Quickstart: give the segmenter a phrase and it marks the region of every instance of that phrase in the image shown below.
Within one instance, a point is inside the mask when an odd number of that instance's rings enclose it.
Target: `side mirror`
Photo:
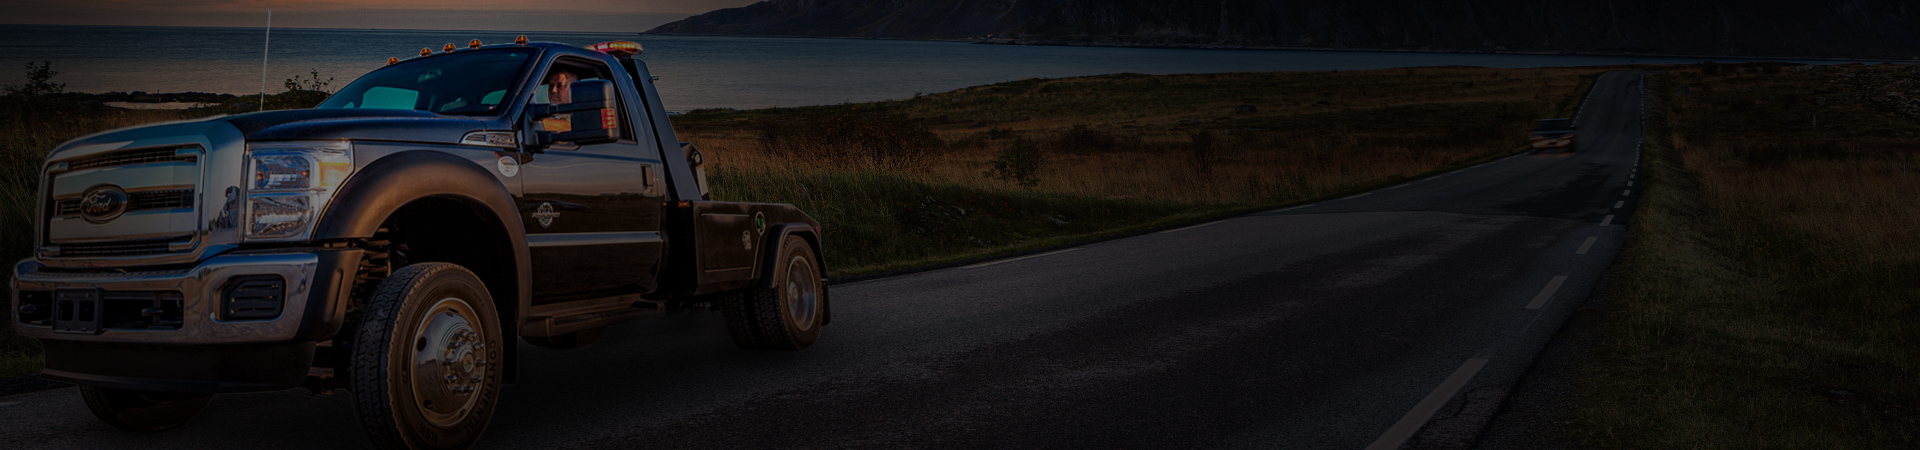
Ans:
[[[568,92],[572,102],[558,105],[529,105],[527,115],[530,121],[538,121],[566,113],[570,128],[565,131],[535,131],[533,146],[543,148],[558,142],[571,142],[581,145],[589,145],[616,141],[621,137],[619,107],[614,84],[607,80],[582,80],[572,84]]]

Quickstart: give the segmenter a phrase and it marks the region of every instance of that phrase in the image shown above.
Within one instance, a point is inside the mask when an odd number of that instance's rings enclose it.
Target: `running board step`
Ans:
[[[635,301],[630,306],[618,309],[581,313],[557,317],[539,317],[522,327],[519,334],[523,336],[540,337],[558,336],[579,331],[663,315],[666,309],[664,302],[648,301]]]

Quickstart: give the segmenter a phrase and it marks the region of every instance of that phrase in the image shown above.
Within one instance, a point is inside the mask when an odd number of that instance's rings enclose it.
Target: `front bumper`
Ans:
[[[360,249],[282,249],[236,252],[209,258],[191,269],[141,272],[75,272],[49,268],[30,259],[15,265],[12,309],[15,328],[22,335],[41,339],[46,348],[45,376],[83,384],[149,390],[224,392],[291,388],[303,379],[312,360],[314,342],[334,336],[341,328],[349,291],[361,257]],[[76,292],[89,309],[96,309],[97,318],[111,316],[128,305],[107,301],[128,294],[159,293],[178,296],[178,325],[155,320],[143,328],[117,328],[109,322],[78,326],[52,319],[28,321],[24,298],[47,299]],[[250,320],[223,320],[221,310],[229,280],[275,275],[285,282],[278,315]],[[44,311],[48,303],[36,302],[35,310]],[[86,317],[78,314],[58,317]]]

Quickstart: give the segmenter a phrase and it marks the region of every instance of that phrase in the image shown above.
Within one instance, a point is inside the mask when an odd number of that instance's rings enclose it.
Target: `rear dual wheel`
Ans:
[[[796,236],[789,236],[783,241],[772,278],[774,287],[769,289],[753,288],[725,293],[718,299],[730,333],[738,348],[751,350],[798,350],[807,348],[817,340],[825,318],[825,290],[817,258],[806,240]]]

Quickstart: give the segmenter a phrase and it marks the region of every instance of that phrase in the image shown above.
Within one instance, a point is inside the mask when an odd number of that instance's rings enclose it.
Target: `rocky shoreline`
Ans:
[[[118,107],[113,103],[130,104],[186,104],[215,105],[222,104],[240,97],[232,94],[219,94],[199,92],[164,93],[149,93],[142,91],[128,92],[87,93],[77,92],[65,92],[46,95],[46,99],[74,103],[86,108]]]

